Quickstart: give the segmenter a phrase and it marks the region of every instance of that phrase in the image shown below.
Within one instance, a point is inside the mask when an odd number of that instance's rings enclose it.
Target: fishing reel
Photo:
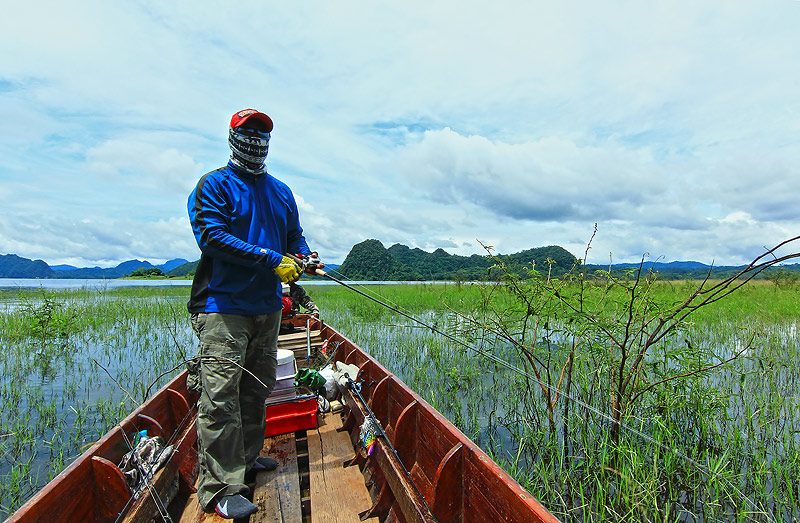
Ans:
[[[317,269],[324,266],[319,257],[317,252],[312,252],[311,254],[303,256],[301,259],[303,271],[304,272],[309,275],[315,275]]]
[[[318,253],[315,251],[308,255],[292,254],[286,254],[286,256],[290,258],[300,266],[302,272],[308,275],[315,275],[320,274],[318,271],[326,265],[319,259]]]

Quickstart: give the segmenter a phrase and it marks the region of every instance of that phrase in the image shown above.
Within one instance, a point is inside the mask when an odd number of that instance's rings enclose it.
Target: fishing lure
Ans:
[[[366,417],[360,429],[359,442],[360,440],[360,451],[362,456],[366,457],[370,456],[374,449],[374,446],[380,433],[380,429],[377,420],[371,417]]]

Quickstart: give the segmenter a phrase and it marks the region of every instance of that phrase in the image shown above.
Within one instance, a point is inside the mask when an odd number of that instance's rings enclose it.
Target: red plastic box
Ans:
[[[300,430],[312,429],[317,427],[317,397],[310,397],[310,398],[291,401],[279,404],[271,405],[266,407],[266,424],[265,437],[294,432]]]

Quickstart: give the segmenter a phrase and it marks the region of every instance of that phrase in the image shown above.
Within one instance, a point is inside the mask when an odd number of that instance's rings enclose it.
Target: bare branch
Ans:
[[[684,378],[704,373],[719,367],[737,359],[742,354],[747,350],[752,348],[752,344],[748,343],[749,344],[729,358],[716,364],[707,366],[703,368],[692,371],[682,374],[669,377],[655,382],[636,393],[630,398],[629,403],[636,401],[639,397],[655,387],[661,384],[677,379]]]

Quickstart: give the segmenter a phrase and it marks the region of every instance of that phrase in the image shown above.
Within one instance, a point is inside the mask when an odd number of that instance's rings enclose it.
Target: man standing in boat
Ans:
[[[193,281],[188,308],[192,316],[192,325],[200,340],[200,379],[202,387],[197,423],[200,468],[197,496],[203,509],[231,519],[245,517],[257,511],[257,507],[242,495],[247,493],[245,474],[276,468],[276,460],[257,456],[263,445],[265,429],[265,400],[275,384],[277,365],[277,341],[281,317],[281,282],[293,283],[301,276],[303,268],[284,252],[310,257],[312,253],[303,235],[293,194],[287,185],[267,173],[265,163],[273,123],[270,117],[253,109],[246,109],[233,114],[229,129],[229,144],[232,154],[226,166],[204,174],[188,199],[189,219],[202,254]]]

